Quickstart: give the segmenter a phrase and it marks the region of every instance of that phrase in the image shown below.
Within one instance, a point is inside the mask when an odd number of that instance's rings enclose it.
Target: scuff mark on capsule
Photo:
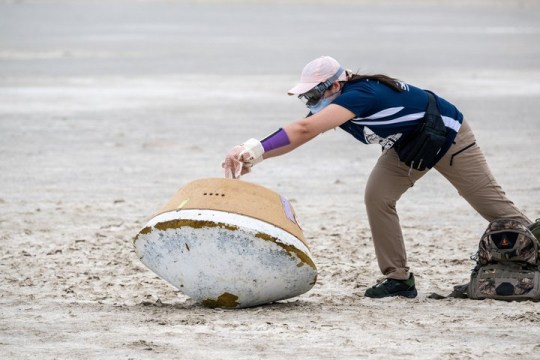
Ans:
[[[235,308],[240,304],[236,301],[238,300],[238,296],[225,292],[216,299],[217,300],[211,299],[206,299],[202,301],[202,304],[207,307],[214,308],[218,307],[225,308]]]
[[[264,233],[258,232],[254,237],[260,238],[267,241],[272,241],[277,245],[282,248],[290,255],[295,255],[299,258],[301,262],[296,266],[300,267],[306,264],[316,270],[316,266],[310,257],[306,254],[295,247],[287,244],[282,243],[278,238],[269,235]]]

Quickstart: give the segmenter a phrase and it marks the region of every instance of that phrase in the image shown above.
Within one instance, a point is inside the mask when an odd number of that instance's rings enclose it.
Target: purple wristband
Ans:
[[[281,128],[261,141],[261,143],[265,152],[266,152],[285,146],[290,144],[290,141],[286,132]]]

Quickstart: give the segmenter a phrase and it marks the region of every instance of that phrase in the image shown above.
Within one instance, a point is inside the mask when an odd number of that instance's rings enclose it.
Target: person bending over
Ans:
[[[456,106],[436,94],[384,75],[360,75],[345,69],[333,57],[323,56],[310,62],[304,67],[299,81],[287,94],[297,96],[306,103],[309,112],[308,116],[292,122],[262,140],[250,139],[240,145],[235,146],[228,152],[222,165],[228,178],[237,178],[249,172],[254,165],[262,160],[288,153],[327,130],[339,127],[364,144],[379,144],[383,150],[367,181],[364,200],[379,268],[387,279],[365,290],[365,297],[378,298],[392,296],[417,297],[414,276],[407,263],[406,251],[396,207],[396,203],[404,192],[411,187],[433,167],[457,189],[459,194],[484,218],[489,221],[499,218],[513,218],[527,225],[531,222],[506,196],[492,174],[470,126]]]

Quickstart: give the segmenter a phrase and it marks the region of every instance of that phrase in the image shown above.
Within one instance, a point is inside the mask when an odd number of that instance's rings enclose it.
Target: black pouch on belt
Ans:
[[[420,171],[425,170],[427,166],[430,166],[441,150],[446,140],[446,133],[447,131],[437,106],[434,96],[431,92],[427,91],[429,100],[425,115],[422,121],[408,138],[401,143],[396,144],[396,150],[401,161],[405,162],[407,166]]]

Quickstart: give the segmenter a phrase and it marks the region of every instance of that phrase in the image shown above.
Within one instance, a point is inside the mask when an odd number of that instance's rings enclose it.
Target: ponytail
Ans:
[[[365,80],[370,80],[377,81],[386,85],[391,88],[395,91],[400,92],[404,90],[404,89],[400,80],[382,74],[370,75],[350,74],[347,82],[355,82]]]

